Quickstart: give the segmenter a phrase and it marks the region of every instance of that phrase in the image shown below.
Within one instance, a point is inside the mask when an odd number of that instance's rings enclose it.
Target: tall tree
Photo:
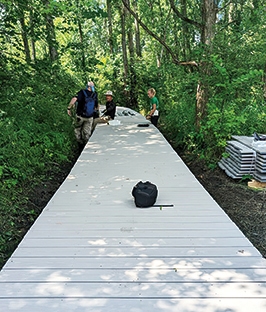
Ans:
[[[140,36],[140,29],[138,21],[139,20],[135,18],[134,20],[135,24],[135,34],[136,50],[136,55],[139,57],[143,56],[142,55],[141,47]],[[137,0],[134,0],[133,4],[135,12],[136,12],[136,16],[138,16]]]
[[[126,96],[127,96],[128,90],[128,83],[129,69],[128,58],[127,49],[126,30],[126,22],[127,10],[125,6],[123,6],[121,10],[121,27],[122,33],[121,40],[122,46],[123,64],[124,71],[123,72],[124,90]]]
[[[196,118],[195,122],[198,129],[200,128],[201,121],[206,117],[208,99],[209,93],[208,78],[210,74],[210,63],[208,59],[212,49],[211,48],[215,33],[215,27],[218,9],[217,6],[216,1],[210,0],[203,0],[201,8],[201,21],[199,22],[188,17],[187,15],[187,2],[183,1],[181,6],[182,12],[177,8],[173,0],[169,0],[171,8],[178,18],[184,23],[190,24],[197,28],[200,34],[200,41],[203,48],[202,59],[200,63],[188,61],[180,61],[177,53],[175,47],[171,47],[167,42],[166,38],[159,36],[144,23],[129,6],[128,1],[122,0],[124,4],[133,16],[135,17],[146,32],[158,41],[165,47],[167,52],[171,55],[173,62],[178,65],[197,65],[200,71],[200,78],[197,89],[196,96]],[[186,36],[187,29],[183,27]]]
[[[50,4],[50,0],[42,0],[44,7],[45,7],[44,14],[46,22],[46,28],[47,34],[46,32],[47,37],[47,41],[49,52],[50,59],[52,62],[56,60],[58,57],[58,44],[56,40],[56,35],[54,23],[53,10],[51,5]]]
[[[33,7],[30,11],[30,33],[31,49],[31,59],[34,63],[35,62],[37,57],[36,54],[36,47],[35,36],[36,38],[35,31],[35,24],[34,20],[35,20],[33,11]]]
[[[137,94],[136,89],[137,81],[135,69],[135,52],[133,38],[133,24],[132,17],[127,10],[126,8],[126,19],[127,37],[128,41],[129,59],[129,105],[132,109],[137,107]],[[129,7],[130,5],[130,0],[126,0],[128,1],[127,3]]]
[[[207,105],[209,98],[209,79],[211,72],[211,67],[210,56],[212,52],[212,43],[214,39],[215,35],[215,27],[217,19],[218,8],[216,2],[212,0],[203,0],[202,3],[201,43],[203,47],[203,55],[202,60],[199,65],[200,71],[200,79],[198,84],[197,93],[196,100],[197,98],[196,111],[196,125],[198,130],[201,125],[201,121],[206,117],[207,113]]]
[[[25,16],[23,7],[18,4],[18,18],[20,25],[21,30],[21,34],[23,42],[25,56],[27,63],[29,63],[31,59],[30,54],[29,44],[28,37],[27,28],[25,20]]]
[[[106,0],[107,13],[108,17],[108,39],[110,51],[111,54],[115,53],[114,52],[113,35],[112,14],[112,4],[111,0]]]

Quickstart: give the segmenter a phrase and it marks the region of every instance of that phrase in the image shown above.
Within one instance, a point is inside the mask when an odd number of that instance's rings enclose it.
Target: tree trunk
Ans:
[[[136,83],[137,77],[136,79],[135,64],[135,59],[134,44],[133,39],[132,28],[133,22],[131,16],[128,11],[127,9],[126,11],[126,22],[127,28],[128,46],[130,59],[129,64],[129,76],[130,80],[129,95],[129,107],[130,107],[134,109],[137,107],[137,100]],[[128,4],[130,7],[130,1],[128,0]]]
[[[215,35],[215,27],[217,11],[217,7],[213,0],[203,0],[202,7],[202,24],[201,41],[203,48],[204,46],[203,60],[200,64],[200,72],[201,76],[198,84],[196,96],[196,127],[199,131],[201,124],[202,120],[206,117],[207,113],[207,105],[209,97],[209,91],[208,78],[210,74],[210,62],[208,61],[211,53],[212,47],[212,41]]]
[[[184,21],[182,21],[182,34],[183,44],[182,51],[183,59],[186,60],[188,59],[188,55],[191,55],[190,45],[190,41],[189,39],[190,35],[189,34],[188,23],[187,23]],[[183,16],[187,16],[187,5],[186,0],[181,0],[181,12]]]
[[[108,36],[108,40],[109,44],[110,52],[112,54],[114,53],[113,36],[112,18],[112,11],[111,0],[107,0],[106,3],[107,7],[108,21],[108,32],[109,32]]]
[[[47,36],[49,48],[49,52],[50,58],[52,62],[56,60],[58,57],[57,45],[54,26],[53,19],[52,15],[48,14],[46,19],[47,23],[47,32],[48,30]]]
[[[23,42],[24,50],[26,61],[28,63],[30,63],[31,59],[30,55],[29,42],[28,40],[26,26],[24,17],[24,13],[21,9],[20,11],[20,15],[19,20],[21,28],[21,33]]]
[[[157,66],[158,68],[161,67],[163,57],[165,49],[164,46],[161,46],[161,51],[157,53]],[[163,32],[164,33],[163,37],[163,41],[166,42],[167,35],[168,31],[168,20],[171,14],[171,10],[169,10],[168,16],[167,16]],[[162,8],[160,7],[159,6],[159,11],[162,12]],[[162,19],[162,16],[161,17]]]
[[[128,71],[129,73],[128,66],[127,45],[126,44],[126,9],[124,5],[121,12],[121,22],[122,40],[122,45],[123,63],[124,73],[123,77],[124,85],[124,91],[126,98],[128,95],[128,88],[127,84],[128,78]]]
[[[35,39],[34,22],[32,11],[31,9],[30,16],[30,36],[31,40],[30,38],[31,44],[31,60],[34,62],[36,62],[36,54]]]
[[[263,92],[264,102],[266,102],[266,63],[264,66],[263,84]]]
[[[82,26],[79,18],[78,20],[78,28],[80,41],[81,51],[81,64],[82,70],[83,68],[85,72],[86,70],[86,63],[85,59],[84,44],[83,33]]]
[[[134,18],[135,26],[135,34],[136,50],[136,55],[139,57],[143,56],[142,55],[140,40],[140,29],[138,21],[138,17],[137,2],[138,1],[134,0],[134,9],[136,13],[137,18]]]
[[[49,52],[50,59],[52,62],[56,60],[58,58],[57,43],[56,39],[54,22],[53,17],[51,13],[49,13],[50,9],[49,7],[50,3],[49,0],[42,0],[48,12],[48,13],[45,14],[46,24],[47,37],[47,41]]]
[[[218,9],[215,3],[215,1],[211,0],[204,0],[202,6],[202,26],[203,24],[201,36],[201,41],[207,48],[207,50],[211,50],[211,43],[214,38],[215,34],[215,27],[217,16]]]

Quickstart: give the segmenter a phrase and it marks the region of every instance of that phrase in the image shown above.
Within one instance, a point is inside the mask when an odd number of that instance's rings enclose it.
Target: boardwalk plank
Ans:
[[[9,282],[4,284],[0,282],[0,292],[2,298],[21,298],[30,296],[32,298],[110,298],[162,298],[166,299],[179,298],[235,298],[237,293],[237,298],[244,298],[249,297],[265,299],[266,283],[248,282],[235,282],[225,283],[221,282],[211,283],[207,282],[193,283],[189,282],[185,283],[171,282],[133,282],[129,283],[121,282],[100,282],[102,283],[90,282],[81,283],[73,282],[45,282],[37,282],[25,283],[19,282],[15,283]]]
[[[37,226],[34,225],[31,230],[26,236],[27,238],[31,237],[42,238],[44,237],[49,238],[60,238],[91,237],[95,238],[96,237],[145,237],[143,236],[151,237],[151,233],[156,237],[211,237],[209,238],[218,237],[241,237],[245,236],[236,228],[228,229],[215,229],[215,227],[199,229],[194,229],[192,226],[188,228],[178,229],[180,228],[170,229],[157,229],[153,228],[152,231],[150,228],[146,229],[137,229],[133,227],[125,228],[127,227],[122,227],[116,230],[98,229],[88,230],[90,229],[75,229],[73,230],[71,226],[67,229],[58,226],[54,229],[47,228],[40,231]]]
[[[44,260],[42,257],[28,258],[11,258],[5,266],[4,270],[15,270],[17,271],[27,269],[72,269],[76,268],[79,269],[100,269],[98,268],[107,269],[119,269],[124,268],[129,270],[138,268],[153,269],[151,268],[160,269],[215,269],[219,270],[226,269],[247,269],[251,268],[256,269],[266,269],[266,261],[260,257],[236,257],[238,256],[230,257],[208,257],[204,258],[202,257],[188,258],[184,257],[180,258],[175,257],[171,258],[164,258],[160,257],[156,258],[136,257],[138,256],[124,258],[122,257],[114,258],[116,257],[108,258],[101,258],[97,257],[85,258],[77,257],[71,256],[73,257],[64,258],[46,257]]]
[[[159,268],[136,268],[124,269],[120,268],[112,269],[95,268],[91,269],[40,269],[10,270],[4,271],[0,277],[0,283],[35,282],[35,283],[46,282],[78,282],[82,283],[91,282],[144,282],[148,283],[163,282],[172,282],[183,283],[194,282],[198,283],[205,282],[212,282],[227,283],[228,275],[230,278],[230,282],[261,282],[266,283],[266,268],[262,269],[248,269],[244,268],[240,269],[183,269],[173,268],[169,269]]]
[[[205,247],[213,246],[218,247],[234,246],[239,248],[243,246],[252,246],[252,244],[243,237],[238,237],[226,238],[222,237],[212,238],[204,238],[197,237],[193,238],[183,237],[173,237],[175,238],[167,237],[161,238],[157,237],[123,238],[95,238],[90,237],[86,238],[45,238],[41,239],[35,238],[27,238],[22,241],[19,248],[31,248],[43,246],[41,248],[67,247],[71,246],[82,247],[102,247],[106,246],[113,247],[117,246],[124,247],[132,246],[136,247],[147,246],[165,246],[186,247],[190,246]]]
[[[59,257],[69,257],[73,255],[77,257],[119,257],[131,257],[135,256],[144,257],[155,257],[155,256],[164,258],[171,257],[211,257],[215,256],[219,257],[240,256],[238,257],[260,256],[259,252],[252,246],[245,246],[243,250],[241,247],[200,247],[196,246],[184,247],[168,246],[148,247],[144,246],[140,247],[126,247],[114,248],[110,246],[102,246],[97,248],[93,247],[63,247],[45,248],[41,247],[29,248],[18,248],[12,257],[52,257],[50,256]]]
[[[266,299],[254,298],[229,298],[207,298],[209,299],[202,298],[192,299],[194,298],[168,299],[159,298],[152,299],[140,298],[136,299],[124,298],[99,298],[95,299],[89,298],[73,298],[69,299],[47,298],[43,299],[21,298],[16,300],[4,299],[0,300],[0,306],[3,307],[3,311],[17,311],[24,312],[35,311],[41,312],[54,311],[77,312],[132,312],[170,312],[174,311],[191,312],[239,312],[262,311],[266,311]]]

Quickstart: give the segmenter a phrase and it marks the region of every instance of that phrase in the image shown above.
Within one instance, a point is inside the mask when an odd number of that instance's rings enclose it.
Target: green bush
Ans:
[[[75,153],[76,143],[74,139],[72,124],[71,120],[66,113],[66,108],[70,99],[69,85],[73,85],[70,78],[63,72],[49,71],[31,67],[19,66],[13,71],[9,78],[2,82],[0,125],[1,138],[0,147],[0,195],[1,201],[0,222],[1,226],[0,241],[0,266],[12,251],[26,230],[40,212],[37,206],[35,210],[27,204],[29,194],[33,192],[35,187],[50,179],[51,175],[56,175],[67,163],[71,162]]]

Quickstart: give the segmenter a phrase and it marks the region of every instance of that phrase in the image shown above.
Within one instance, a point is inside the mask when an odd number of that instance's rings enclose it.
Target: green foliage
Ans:
[[[184,70],[180,67],[178,71],[177,69],[173,74],[175,79],[169,75],[169,71],[164,71],[167,75],[164,80],[163,96],[161,102],[163,102],[163,106],[161,118],[161,122],[164,133],[175,146],[179,147],[183,147],[187,144],[186,142],[191,139],[191,135],[195,130],[194,122],[195,118],[195,96],[196,84],[192,77],[189,83],[189,76],[185,83],[184,78]]]
[[[13,247],[18,241],[22,233],[32,222],[39,212],[28,208],[27,203],[28,194],[32,192],[35,186],[41,183],[51,175],[56,175],[62,166],[72,160],[75,143],[71,121],[65,111],[71,96],[68,89],[72,82],[70,78],[63,72],[58,71],[58,67],[49,69],[41,64],[31,67],[19,64],[12,67],[12,73],[10,72],[7,80],[1,82],[1,103],[0,126],[1,139],[0,146],[0,190],[1,206],[0,222],[1,226],[0,241],[0,262],[11,252]]]
[[[212,75],[209,82],[211,92],[208,104],[208,112],[207,117],[202,124],[199,134],[204,140],[198,145],[200,149],[200,154],[208,161],[216,161],[220,158],[226,144],[226,141],[230,139],[232,135],[251,135],[255,131],[260,133],[264,133],[266,129],[264,120],[265,116],[265,106],[263,96],[263,85],[262,81],[263,73],[261,70],[247,68],[244,74],[242,68],[233,72],[230,66],[232,64],[226,64],[220,57],[212,56]]]
[[[247,174],[247,175],[242,176],[241,180],[239,181],[242,182],[250,181],[254,178],[252,176]]]

